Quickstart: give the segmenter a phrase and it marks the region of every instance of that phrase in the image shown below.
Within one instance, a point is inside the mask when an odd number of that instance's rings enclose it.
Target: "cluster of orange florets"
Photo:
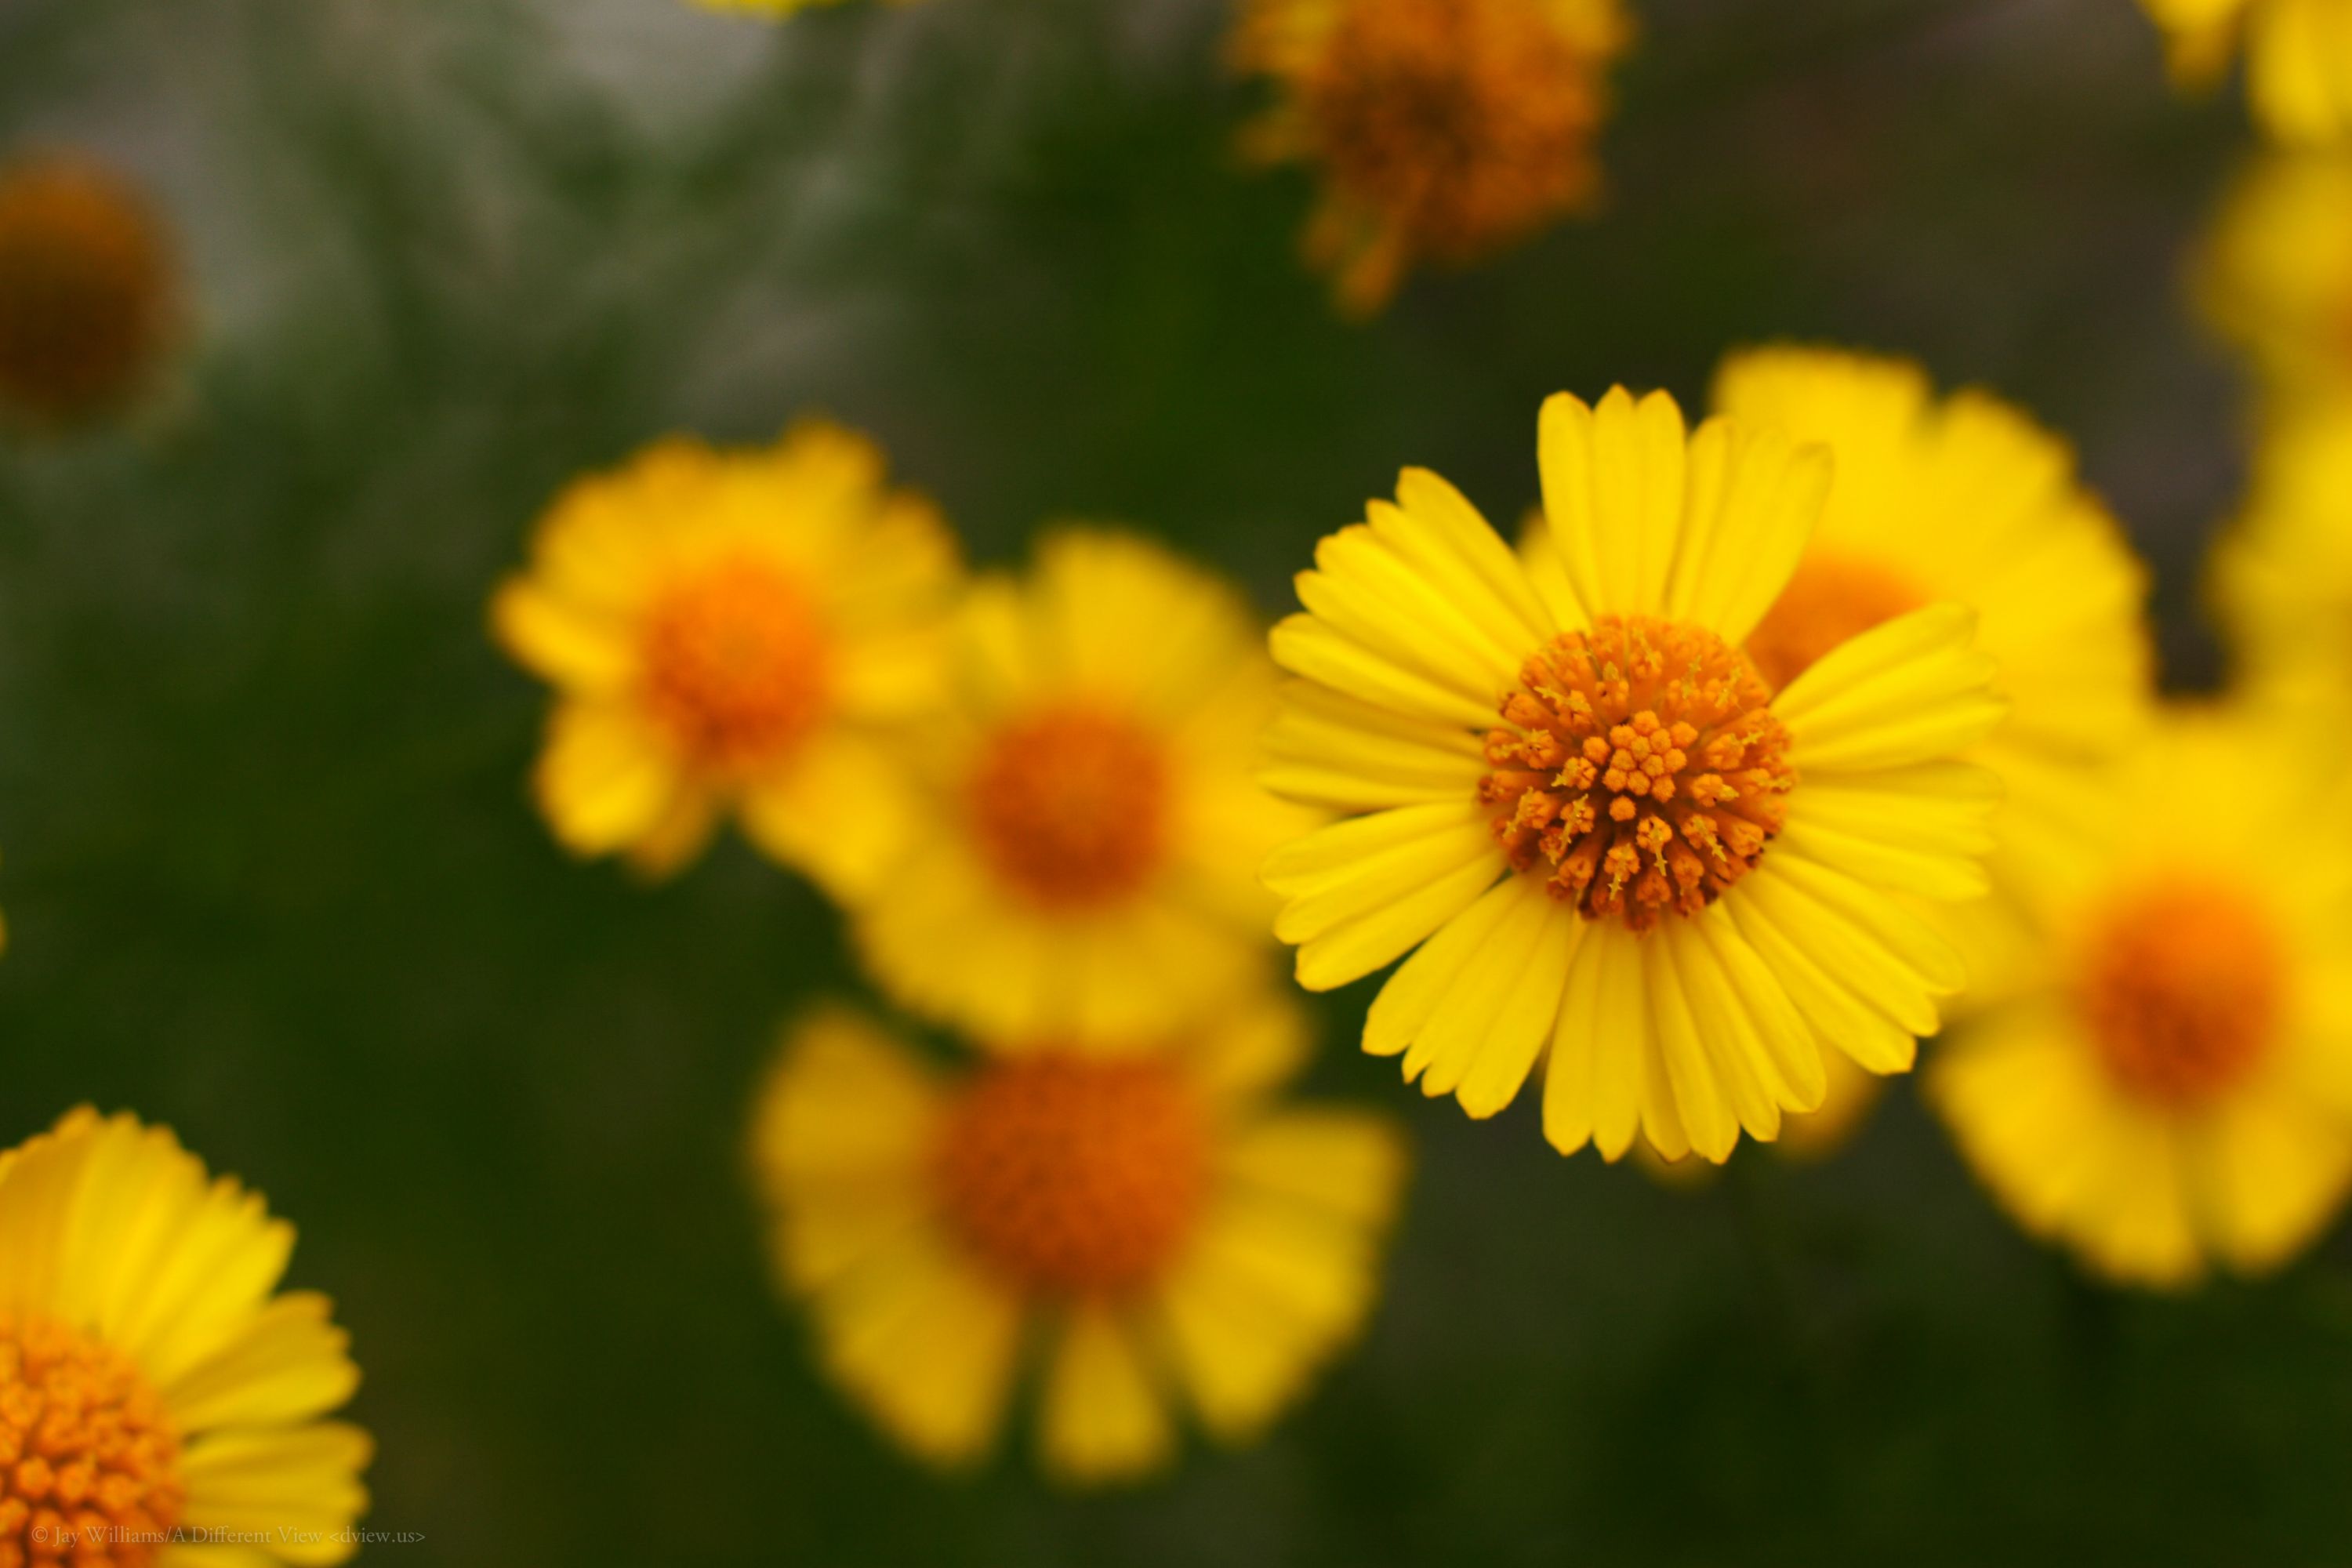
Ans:
[[[0,1563],[11,1565],[105,1563],[122,1568],[144,1568],[159,1553],[162,1541],[181,1520],[186,1496],[179,1477],[180,1445],[161,1401],[127,1358],[58,1323],[0,1314]]]
[[[2272,1046],[2284,1004],[2282,947],[2264,913],[2233,888],[2183,880],[2132,890],[2115,899],[2094,924],[2079,963],[2075,1000],[2103,1063],[2118,1086],[2144,1100],[2173,1107],[2207,1102],[2241,1081]]]
[[[1123,718],[1086,706],[1068,704],[1014,719],[992,738],[975,767],[969,788],[977,846],[995,870],[1038,906],[1066,911],[1108,902],[1133,893],[1160,864],[1167,829],[1169,783],[1164,746]]]
[[[1609,616],[1588,632],[1563,634],[1528,660],[1500,710],[1506,724],[1486,737],[1489,773],[1479,784],[1479,800],[1503,808],[1493,820],[1496,833],[1515,869],[1545,871],[1549,889],[1592,918],[1621,917],[1634,931],[1648,930],[1668,910],[1694,915],[1753,868],[1785,819],[1785,793],[1795,782],[1786,729],[1769,709],[1771,694],[1745,656],[1709,631],[1644,616]]]
[[[644,694],[649,710],[690,757],[720,771],[771,762],[803,738],[822,717],[827,695],[826,642],[807,592],[765,562],[746,557],[719,562],[676,584],[653,605],[643,634]]]
[[[1208,1175],[1205,1110],[1178,1073],[1160,1058],[1105,1061],[1043,1055],[995,1064],[973,1079],[950,1114],[937,1166],[944,1206],[967,1242],[1012,1278],[1057,1294],[1091,1298],[1121,1296],[1160,1277],[1197,1217]]]

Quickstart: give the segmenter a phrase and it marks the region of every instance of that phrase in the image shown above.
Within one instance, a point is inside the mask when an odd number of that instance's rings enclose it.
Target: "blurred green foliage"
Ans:
[[[1379,323],[1343,325],[1293,258],[1307,180],[1237,170],[1231,133],[1255,98],[1222,75],[1213,0],[959,0],[814,13],[778,29],[646,0],[0,0],[0,146],[84,142],[144,176],[188,239],[197,328],[185,361],[127,429],[0,450],[0,899],[14,931],[0,973],[0,1130],[14,1140],[84,1098],[164,1120],[301,1225],[295,1279],[334,1294],[368,1373],[355,1412],[381,1438],[373,1524],[428,1538],[377,1555],[421,1563],[1049,1564],[2322,1563],[2352,1560],[2352,1256],[2339,1237],[2279,1281],[2169,1301],[2113,1296],[2011,1233],[1903,1087],[1844,1159],[1802,1169],[1748,1154],[1695,1193],[1543,1147],[1528,1108],[1475,1127],[1348,1048],[1366,990],[1336,996],[1316,1089],[1384,1103],[1412,1122],[1423,1168],[1370,1338],[1268,1443],[1129,1495],[1070,1500],[1036,1483],[1019,1447],[980,1478],[939,1482],[911,1468],[815,1378],[802,1326],[771,1300],[738,1163],[745,1096],[782,1016],[855,981],[820,899],[733,846],[669,887],[564,860],[523,800],[542,695],[489,648],[482,600],[555,487],[671,427],[758,440],[810,405],[873,429],[994,563],[1049,517],[1129,518],[1244,578],[1272,612],[1315,541],[1412,461],[1439,468],[1504,521],[1532,500],[1537,401],[1622,380],[1698,398],[1722,347],[1790,333],[1916,353],[1944,379],[1990,382],[2072,433],[2159,570],[2165,648],[2179,683],[2218,672],[2193,614],[2196,558],[2240,471],[2240,394],[2184,315],[2179,263],[2244,137],[2235,104],[2172,101],[2152,37],[2127,0],[1650,0],[1610,142],[1611,207],[1475,275],[1423,279]]]

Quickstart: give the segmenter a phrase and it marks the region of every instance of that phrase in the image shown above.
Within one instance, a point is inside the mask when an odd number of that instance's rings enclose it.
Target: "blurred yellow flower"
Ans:
[[[2175,74],[2189,86],[2206,86],[2221,74],[2242,44],[2246,55],[2249,95],[2265,130],[2281,140],[2308,143],[2344,138],[2352,132],[2352,0],[2142,0],[2146,9],[2166,33]]]
[[[2292,416],[2305,402],[2352,394],[2352,153],[2276,154],[2258,161],[2237,181],[2220,215],[2200,266],[2200,297],[2205,313],[2223,337],[2247,353],[2274,412]]]
[[[2146,1284],[2183,1284],[2216,1260],[2247,1271],[2274,1265],[2305,1243],[2339,1204],[2352,1175],[2352,860],[2337,772],[2318,754],[2298,750],[2298,731],[2237,712],[2171,715],[2122,772],[2105,863],[2050,908],[2037,983],[1937,1049],[1926,1087],[1980,1176],[2027,1230],[2065,1244],[2105,1274]]]
[[[1632,26],[1619,0],[1246,0],[1231,47],[1237,68],[1273,79],[1279,100],[1248,137],[1248,150],[1266,162],[1308,162],[1318,168],[1326,192],[1306,238],[1309,259],[1334,273],[1342,307],[1364,314],[1383,307],[1413,265],[1474,263],[1591,204],[1601,181],[1592,142],[1609,105],[1604,73],[1631,40]]]
[[[1034,1351],[1044,1373],[1037,1435],[1045,1468],[1059,1479],[1085,1484],[1135,1478],[1171,1459],[1180,1402],[1220,1441],[1244,1442],[1258,1435],[1367,1314],[1406,1161],[1383,1119],[1346,1110],[1279,1109],[1270,1097],[1303,1064],[1307,1040],[1289,1004],[1265,1000],[1149,1053],[1018,1050],[956,1079],[931,1070],[904,1047],[855,1015],[823,1012],[791,1031],[760,1101],[753,1137],[753,1166],[772,1216],[775,1261],[784,1290],[809,1302],[827,1370],[910,1452],[939,1465],[977,1461],[1002,1428],[1018,1363]]]
[[[309,1291],[272,1295],[293,1246],[293,1231],[229,1178],[215,1179],[164,1130],[82,1109],[0,1158],[0,1562],[194,1568],[220,1563],[335,1564],[352,1555],[348,1532],[369,1500],[360,1477],[373,1452],[364,1431],[320,1417],[346,1402],[359,1379],[325,1299]],[[173,1531],[255,1532],[271,1544],[238,1548],[158,1542]]]
[[[2293,417],[2273,422],[2260,446],[2243,512],[2215,543],[2209,567],[2214,603],[2227,632],[2237,682],[2251,703],[2340,740],[2352,721],[2352,398],[2305,405]]]
[[[942,639],[960,579],[954,539],[928,500],[885,487],[883,457],[864,437],[814,420],[798,426],[772,450],[720,452],[685,437],[659,441],[616,471],[575,482],[539,523],[530,568],[501,585],[491,606],[494,632],[511,656],[559,689],[534,785],[541,807],[562,843],[583,857],[624,851],[644,871],[665,875],[701,852],[721,815],[731,811],[758,847],[844,897],[865,886],[898,845],[909,803],[901,772],[880,743],[883,731],[923,714],[939,696]]]
[[[2008,717],[1969,757],[2002,776],[2006,800],[1994,819],[1993,899],[1938,910],[1939,921],[1969,961],[1971,1003],[1996,984],[2025,940],[2031,898],[2065,871],[2105,805],[2100,773],[2143,731],[2152,710],[2151,646],[2142,613],[2147,575],[2106,508],[2076,480],[2071,449],[2011,405],[1972,390],[1938,401],[1926,375],[1907,362],[1838,352],[1784,348],[1734,354],[1720,370],[1715,397],[1719,411],[1832,449],[1836,470],[1828,507],[1792,577],[1745,645],[1769,685],[1784,687],[1835,645],[1898,614],[1935,601],[1958,601],[1979,613],[1977,647],[1995,659]]]
[[[174,267],[166,241],[143,198],[111,173],[93,163],[61,157],[27,160],[0,170],[0,411],[42,425],[68,425],[106,414],[137,391],[160,357],[178,318]]]
[[[1970,649],[1974,614],[1948,603],[1900,615],[1829,652],[1776,694],[1741,649],[1804,555],[1832,482],[1828,453],[1726,418],[1688,434],[1673,399],[1617,390],[1594,408],[1563,394],[1545,405],[1539,438],[1546,515],[1515,556],[1466,500],[1432,473],[1407,470],[1393,505],[1324,541],[1297,586],[1307,611],[1276,627],[1275,658],[1297,675],[1269,741],[1268,784],[1294,797],[1359,814],[1285,847],[1267,866],[1301,984],[1318,991],[1353,981],[1412,952],[1372,1005],[1363,1044],[1480,1118],[1502,1110],[1546,1053],[1545,1131],[1563,1152],[1591,1143],[1614,1160],[1641,1131],[1664,1157],[1727,1158],[1742,1128],[1766,1141],[1824,1095],[1823,1047],[1843,1049],[1874,1072],[1903,1071],[1963,977],[1958,954],[1907,901],[1980,897],[1997,780],[1956,758],[2000,718],[1990,658]]]
[[[922,782],[923,804],[898,866],[854,912],[861,948],[876,978],[907,1006],[992,1040],[1124,1039],[1150,1035],[1264,983],[1272,900],[1256,878],[1265,853],[1315,818],[1266,795],[1250,777],[1258,734],[1273,711],[1276,679],[1255,617],[1225,584],[1143,539],[1099,530],[1067,530],[1045,538],[1025,582],[997,574],[974,584],[956,644],[949,711],[909,739],[904,765]]]

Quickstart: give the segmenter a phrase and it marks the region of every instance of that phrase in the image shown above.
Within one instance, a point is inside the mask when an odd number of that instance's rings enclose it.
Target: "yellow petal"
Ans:
[[[1080,1485],[1134,1479],[1165,1465],[1173,1452],[1173,1431],[1163,1395],[1153,1385],[1145,1360],[1128,1326],[1109,1309],[1084,1306],[1073,1310],[1047,1370],[1040,1416],[1039,1442],[1045,1465],[1056,1478]]]

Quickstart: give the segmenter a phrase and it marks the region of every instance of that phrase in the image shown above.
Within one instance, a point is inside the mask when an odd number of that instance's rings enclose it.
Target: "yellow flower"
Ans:
[[[1906,1069],[1962,974],[1957,953],[1906,901],[1979,897],[1997,782],[1955,757],[1999,721],[1990,659],[1969,650],[1974,614],[1953,604],[1913,611],[1850,639],[1776,693],[1740,649],[1802,557],[1831,484],[1828,455],[1726,418],[1687,435],[1673,399],[1617,390],[1594,408],[1563,394],[1544,405],[1540,447],[1547,518],[1515,556],[1468,502],[1435,475],[1408,469],[1392,505],[1323,542],[1298,588],[1307,610],[1275,629],[1276,659],[1297,675],[1269,742],[1272,788],[1356,814],[1285,847],[1267,865],[1302,984],[1318,991],[1353,981],[1412,952],[1370,1007],[1363,1044],[1480,1118],[1500,1111],[1547,1053],[1544,1131],[1562,1152],[1592,1143],[1614,1160],[1641,1131],[1664,1156],[1727,1159],[1741,1130],[1771,1140],[1785,1112],[1822,1103],[1826,1045],[1879,1073]]]
[[[2246,53],[2249,92],[2259,119],[2273,137],[2305,143],[2343,139],[2352,132],[2352,0],[2142,0],[2145,7],[2166,34],[2176,76],[2189,87],[2208,85],[2223,72],[2242,42]]]
[[[1276,679],[1254,616],[1225,585],[1141,539],[1099,531],[1066,531],[1045,539],[1026,583],[995,574],[974,585],[962,622],[949,712],[913,739],[905,763],[923,779],[924,804],[900,861],[855,912],[861,946],[874,975],[906,1005],[993,1039],[1129,1038],[1148,1035],[1264,983],[1265,928],[1273,904],[1255,875],[1267,850],[1313,820],[1264,793],[1250,777],[1257,735],[1273,711]]]
[[[656,443],[619,470],[575,482],[539,524],[530,569],[502,584],[492,605],[494,631],[511,655],[560,689],[534,782],[540,806],[562,844],[583,857],[625,852],[646,872],[666,875],[699,853],[722,813],[732,812],[758,847],[844,896],[862,887],[894,850],[904,825],[905,787],[880,739],[937,700],[942,637],[958,584],[955,542],[930,503],[908,491],[886,489],[882,456],[866,438],[825,423],[802,423],[772,450],[720,452],[684,437]]]
[[[752,1159],[772,1216],[775,1259],[784,1290],[808,1302],[828,1372],[913,1454],[942,1466],[977,1461],[995,1442],[1019,1363],[1034,1351],[1044,1373],[1038,1437],[1046,1468],[1074,1483],[1130,1479],[1170,1460],[1180,1400],[1219,1441],[1245,1442],[1262,1431],[1364,1318],[1405,1163],[1400,1144],[1382,1119],[1337,1110],[1277,1109],[1269,1100],[1303,1062],[1307,1040],[1296,1010],[1264,999],[1151,1053],[1018,1050],[957,1078],[937,1072],[858,1016],[824,1012],[792,1030],[759,1103]]]
[[[2246,353],[2274,406],[2292,414],[2305,402],[2352,392],[2352,153],[2275,154],[2257,162],[2240,178],[2224,204],[2200,263],[2199,293],[2204,312],[2223,337]]]
[[[1958,601],[1979,613],[1977,646],[1998,664],[1996,689],[2010,705],[2000,729],[1969,755],[2003,778],[2007,799],[1994,820],[1993,899],[1944,910],[1941,923],[1970,962],[1970,1001],[1996,984],[2024,942],[2030,902],[2091,835],[2105,804],[2100,772],[2144,730],[2151,710],[2151,649],[2142,614],[2147,576],[2106,508],[2076,480],[2070,448],[2010,405],[1971,390],[1938,402],[1926,375],[1906,362],[1829,351],[1775,349],[1732,355],[1717,377],[1718,411],[1832,449],[1836,469],[1828,507],[1790,582],[1745,644],[1767,683],[1784,688],[1831,647],[1901,613],[1936,601]]]
[[[2260,447],[2244,510],[2214,548],[2210,567],[2216,605],[2227,630],[2237,678],[2250,702],[2340,737],[2352,714],[2352,400],[2310,405],[2291,419],[2274,422]]]
[[[177,320],[173,259],[145,200],[110,173],[97,165],[63,157],[25,161],[0,172],[0,409],[45,426],[70,425],[105,414],[136,392],[160,357]]]
[[[1604,72],[1629,44],[1633,31],[1619,0],[1247,0],[1231,46],[1236,68],[1274,80],[1278,104],[1251,132],[1250,148],[1263,160],[1309,162],[1320,169],[1326,194],[1306,239],[1310,260],[1335,272],[1342,307],[1360,314],[1382,308],[1412,266],[1425,262],[1461,266],[1481,259],[1591,204],[1601,182],[1592,142],[1608,107]]]
[[[2337,1205],[2352,1174],[2352,855],[2328,765],[2297,751],[2296,731],[2234,713],[2170,716],[2121,773],[2109,853],[2095,873],[2050,907],[2038,982],[1937,1050],[1926,1086],[1977,1172],[2027,1230],[2064,1243],[2105,1274],[2150,1285],[2188,1282],[2211,1259],[2245,1270],[2273,1266],[2305,1243]]]
[[[368,1503],[360,1477],[373,1452],[365,1432],[320,1417],[345,1403],[359,1381],[326,1300],[311,1292],[272,1294],[289,1257],[294,1233],[230,1178],[213,1179],[166,1130],[79,1109],[51,1131],[0,1155],[0,1563],[111,1563],[121,1568],[202,1568],[218,1563],[333,1564],[352,1554],[347,1533]],[[158,1542],[173,1531],[257,1532],[271,1543],[248,1550]]]

